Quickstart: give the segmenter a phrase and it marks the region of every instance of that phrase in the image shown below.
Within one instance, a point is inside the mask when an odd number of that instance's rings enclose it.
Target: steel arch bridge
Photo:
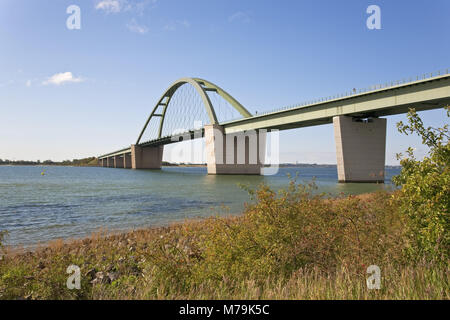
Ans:
[[[424,74],[407,80],[390,82],[358,90],[354,89],[344,94],[331,96],[260,114],[253,115],[233,97],[220,87],[206,80],[197,78],[185,78],[175,81],[163,94],[151,111],[134,145],[114,152],[108,153],[98,157],[104,167],[145,169],[154,168],[161,168],[162,154],[164,145],[180,141],[188,134],[191,139],[206,136],[207,152],[209,146],[213,154],[217,149],[215,140],[219,139],[210,127],[219,128],[224,136],[248,131],[266,129],[270,130],[274,129],[281,130],[333,123],[334,127],[339,181],[371,182],[375,181],[380,182],[384,181],[384,170],[386,135],[386,119],[381,117],[405,113],[412,107],[418,111],[435,109],[450,105],[450,76],[448,69],[442,72]],[[256,164],[255,170],[248,170],[249,164],[245,163],[242,168],[235,164],[229,166],[229,170],[215,170],[217,155],[207,160],[208,173],[259,174],[264,159]],[[198,116],[204,120],[200,128],[196,128],[190,121]],[[231,118],[219,115],[222,111],[231,109],[235,114]],[[143,139],[148,130],[154,131],[150,139]],[[193,92],[186,94],[182,93],[187,84]],[[214,101],[211,94],[222,99]],[[208,142],[208,131],[213,139]],[[173,128],[185,130],[175,132]],[[225,101],[226,107],[222,108],[223,102],[219,101]]]
[[[224,90],[211,82],[197,78],[183,78],[174,82],[163,94],[154,107],[138,137],[136,144],[140,143],[141,139],[151,120],[155,118],[159,118],[158,134],[156,139],[162,139],[162,133],[167,111],[170,105],[172,98],[179,88],[185,84],[190,84],[201,98],[204,107],[207,112],[209,120],[209,124],[219,124],[215,110],[210,98],[207,93],[210,92],[214,92],[227,101],[242,117],[247,118],[252,117],[252,114],[245,108],[234,98]]]

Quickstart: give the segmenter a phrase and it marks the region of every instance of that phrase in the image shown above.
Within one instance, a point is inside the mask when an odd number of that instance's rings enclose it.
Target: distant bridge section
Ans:
[[[170,86],[153,109],[142,130],[135,144],[130,147],[100,156],[99,160],[103,166],[140,169],[161,169],[163,145],[180,141],[177,137],[187,136],[192,139],[206,137],[208,174],[260,174],[264,162],[265,134],[257,130],[283,130],[334,123],[339,182],[384,182],[386,128],[386,118],[379,117],[405,113],[412,107],[418,111],[435,109],[450,105],[450,76],[447,69],[446,72],[405,81],[381,85],[364,92],[355,90],[343,96],[337,96],[258,115],[252,115],[235,99],[221,88],[206,80],[195,78],[180,79]],[[206,111],[208,121],[200,128],[188,127],[182,132],[163,135],[163,126],[171,120],[167,114],[176,91],[184,84],[192,85],[202,102],[202,110]],[[251,147],[248,135],[243,151],[245,155],[239,163],[229,163],[225,161],[230,143],[239,144],[228,137],[256,130],[257,147],[252,149],[259,155],[251,161]],[[240,115],[240,119],[218,121],[217,111],[209,96],[209,92],[214,92],[225,100]],[[157,135],[153,138],[141,143],[141,139],[149,124],[154,118],[159,119]],[[187,107],[180,119],[184,120],[191,114],[188,103],[183,105]],[[231,149],[236,154],[238,148],[235,144]]]

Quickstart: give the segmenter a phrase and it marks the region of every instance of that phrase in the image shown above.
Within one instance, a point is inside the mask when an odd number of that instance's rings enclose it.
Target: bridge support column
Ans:
[[[114,168],[114,157],[108,157],[107,160],[107,166],[110,168]]]
[[[162,163],[162,159],[164,146],[150,147],[142,147],[135,145],[131,145],[131,161],[133,169],[161,169]]]
[[[104,158],[100,160],[101,166],[103,167],[107,167],[107,160],[108,159]]]
[[[114,167],[117,168],[124,168],[124,158],[120,156],[115,156],[114,159]]]
[[[366,120],[361,120],[346,116],[336,116],[333,119],[336,148],[338,176],[339,182],[384,182],[385,164],[386,128],[386,119],[376,118],[370,118]]]
[[[264,162],[266,142],[266,133],[258,132],[254,130],[243,132],[225,135],[223,126],[218,125],[205,125],[206,154],[207,158],[207,166],[208,174],[231,174],[254,175],[260,175]]]
[[[126,153],[125,155],[124,153],[123,162],[123,167],[127,169],[131,169],[132,167],[132,160],[131,153]]]

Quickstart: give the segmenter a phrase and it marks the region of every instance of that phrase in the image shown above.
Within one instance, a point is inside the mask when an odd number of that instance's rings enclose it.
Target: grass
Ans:
[[[407,253],[410,243],[407,218],[399,213],[398,204],[391,193],[379,192],[361,197],[348,196],[332,200],[310,193],[310,187],[292,183],[285,191],[274,192],[265,186],[251,193],[256,200],[253,204],[247,205],[242,215],[237,217],[213,217],[198,221],[191,221],[160,228],[137,230],[119,234],[99,232],[83,240],[54,241],[31,251],[3,247],[4,254],[0,262],[0,299],[450,299],[448,262],[411,260]],[[381,268],[381,290],[368,290],[366,267],[373,264]],[[65,286],[69,275],[65,271],[70,264],[81,268],[81,290],[70,290]]]

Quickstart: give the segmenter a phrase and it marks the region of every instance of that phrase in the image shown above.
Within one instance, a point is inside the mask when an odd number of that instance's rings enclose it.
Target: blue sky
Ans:
[[[252,112],[268,110],[376,84],[449,68],[450,2],[446,0],[424,1],[347,0],[343,1],[193,0],[189,1],[161,0],[58,0],[1,0],[0,9],[0,159],[61,160],[102,154],[134,143],[151,109],[165,89],[175,80],[182,77],[201,77],[220,85]],[[280,135],[280,161],[285,162],[336,163],[332,125],[284,131]],[[416,147],[419,155],[426,151],[418,138],[400,135],[396,130],[395,123],[406,118],[402,115],[388,118],[386,164],[396,164],[395,153],[403,151],[409,146]],[[366,8],[373,3],[381,8],[381,30],[369,30],[366,26]],[[81,8],[81,30],[70,30],[66,28],[67,8],[72,3]],[[442,110],[422,112],[424,123],[437,126],[449,121]]]

